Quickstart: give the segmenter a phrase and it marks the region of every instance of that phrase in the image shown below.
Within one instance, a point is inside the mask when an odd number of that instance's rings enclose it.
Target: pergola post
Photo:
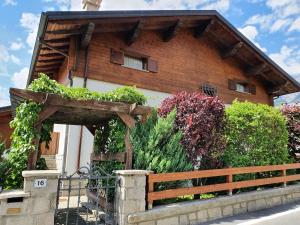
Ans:
[[[46,105],[44,105],[44,109],[40,112],[38,119],[36,122],[35,127],[36,131],[40,134],[33,140],[34,147],[34,151],[29,152],[27,169],[30,170],[35,170],[37,161],[38,159],[39,153],[40,135],[42,127],[42,122],[58,111],[60,107],[54,107],[56,106],[50,107],[49,107]]]
[[[28,162],[27,169],[30,170],[35,170],[36,166],[36,165],[38,154],[39,149],[40,135],[38,135],[33,141],[34,146],[35,146],[33,151],[30,152],[28,158]],[[41,123],[36,126],[36,129],[39,134],[41,131],[42,125]]]

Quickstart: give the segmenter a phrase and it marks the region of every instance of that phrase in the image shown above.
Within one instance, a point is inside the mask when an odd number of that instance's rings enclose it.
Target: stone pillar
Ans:
[[[45,225],[54,225],[54,215],[56,204],[56,199],[58,180],[59,172],[55,170],[35,170],[33,171],[23,171],[22,175],[24,178],[24,192],[30,194],[30,199],[29,206],[30,208],[29,213],[35,221],[36,225],[42,224]],[[38,185],[37,182],[41,182]],[[46,181],[46,184],[43,183]]]
[[[117,217],[117,225],[128,225],[128,215],[132,213],[140,212],[144,212],[146,208],[146,177],[151,171],[139,170],[119,170],[114,172],[117,176],[117,182],[116,193],[115,206]]]

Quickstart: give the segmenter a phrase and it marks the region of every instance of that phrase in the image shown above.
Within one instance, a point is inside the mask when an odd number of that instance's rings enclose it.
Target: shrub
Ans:
[[[223,153],[225,146],[225,140],[223,136],[224,126],[224,103],[217,97],[209,97],[197,92],[192,93],[182,92],[164,100],[158,110],[159,115],[166,117],[175,107],[177,111],[174,127],[175,131],[182,131],[183,137],[181,142],[189,157],[194,166],[198,166],[200,169],[215,168],[221,166],[219,158]]]
[[[176,113],[175,109],[165,118],[158,118],[155,111],[145,124],[139,123],[131,132],[131,139],[134,150],[134,161],[133,165],[135,169],[153,170],[156,173],[178,172],[192,170],[192,165],[189,161],[186,153],[180,143],[182,138],[182,131],[175,131],[173,129]],[[183,182],[172,182],[170,183],[156,186],[157,189],[163,189],[167,187],[180,185]]]
[[[254,166],[258,166],[280,164],[287,163],[290,161],[287,148],[288,138],[288,133],[286,127],[286,120],[279,110],[273,107],[266,105],[247,102],[242,102],[234,101],[232,105],[226,109],[227,126],[225,130],[227,142],[227,147],[223,158],[226,165],[235,167]]]
[[[288,149],[291,156],[295,159],[297,159],[296,154],[300,154],[300,109],[299,105],[285,105],[281,107],[281,111],[286,118],[287,120],[287,125],[289,137],[288,138]]]

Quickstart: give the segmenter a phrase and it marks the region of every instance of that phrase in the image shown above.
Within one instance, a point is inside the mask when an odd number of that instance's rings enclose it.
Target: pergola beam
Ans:
[[[141,32],[144,27],[144,23],[141,19],[135,26],[132,31],[130,31],[126,38],[126,44],[129,46],[133,44],[137,39],[139,36]]]
[[[223,52],[222,54],[222,58],[225,59],[236,55],[241,48],[243,47],[244,43],[242,42],[238,42],[238,43],[234,45],[229,49],[228,50]]]
[[[166,42],[167,42],[173,39],[177,34],[182,26],[182,21],[178,19],[174,25],[173,25],[168,29],[164,32],[163,37],[163,41]]]
[[[47,106],[43,109],[44,110],[40,112],[38,119],[35,124],[35,126],[38,126],[39,125],[48,118],[60,109],[60,107],[56,106],[47,107]]]

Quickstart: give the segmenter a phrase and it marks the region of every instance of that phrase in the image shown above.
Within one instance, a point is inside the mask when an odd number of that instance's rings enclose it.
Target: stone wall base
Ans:
[[[191,202],[181,203],[158,207],[144,212],[129,214],[127,219],[129,224],[138,225],[188,225],[197,224],[201,222],[205,222],[221,218],[268,208],[300,200],[300,184],[298,184],[282,188],[278,188],[266,190],[237,194],[233,196],[220,197],[218,198],[207,200],[197,200]]]

